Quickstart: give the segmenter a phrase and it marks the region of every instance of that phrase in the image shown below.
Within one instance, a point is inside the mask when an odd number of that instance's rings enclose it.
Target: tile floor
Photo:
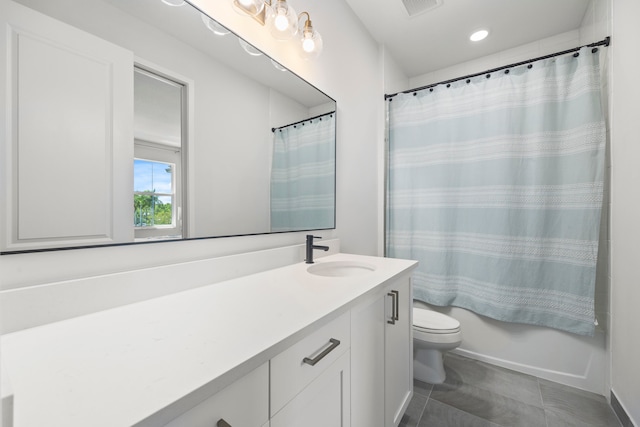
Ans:
[[[581,427],[621,427],[620,423],[603,396],[587,392],[450,353],[445,356],[445,367],[448,374],[444,384],[434,385],[414,380],[414,396],[401,422],[400,427]]]

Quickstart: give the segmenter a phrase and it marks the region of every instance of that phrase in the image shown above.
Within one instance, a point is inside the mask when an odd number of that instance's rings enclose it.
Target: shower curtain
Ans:
[[[271,231],[282,231],[322,229],[334,228],[335,158],[335,112],[274,130],[274,146],[271,177]]]
[[[584,335],[592,335],[594,330],[594,292],[600,218],[602,208],[605,129],[601,103],[598,55],[583,47],[577,56],[571,55],[542,60],[526,65],[416,92],[396,95],[389,103],[389,151],[386,240],[388,257],[418,259],[419,265],[414,277],[414,298],[434,305],[462,307],[495,319],[547,326]]]

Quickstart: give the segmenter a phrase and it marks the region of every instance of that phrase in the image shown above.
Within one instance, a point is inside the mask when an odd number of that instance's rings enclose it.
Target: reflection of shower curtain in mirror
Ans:
[[[531,69],[524,66],[494,73],[488,78],[482,76],[419,92],[398,95],[389,102],[389,174],[387,240],[387,256],[420,260],[414,277],[414,298],[436,305],[462,307],[499,320],[542,325],[586,335],[594,332],[594,294],[603,190],[605,127],[601,105],[598,55],[583,47],[578,57],[568,56],[534,62]]]
[[[308,230],[334,228],[335,160],[335,114],[330,114],[274,130],[274,147],[271,177],[271,231]]]

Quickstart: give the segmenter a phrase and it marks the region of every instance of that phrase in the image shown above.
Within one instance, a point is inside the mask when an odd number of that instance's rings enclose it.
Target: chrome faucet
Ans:
[[[305,261],[308,265],[314,263],[313,258],[313,249],[319,249],[325,251],[329,250],[329,246],[314,245],[313,243],[314,239],[320,239],[321,237],[310,235],[306,235],[306,257]]]

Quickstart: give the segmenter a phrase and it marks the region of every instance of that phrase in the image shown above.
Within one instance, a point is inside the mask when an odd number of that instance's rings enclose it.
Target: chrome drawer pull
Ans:
[[[223,419],[221,419],[217,422],[216,427],[233,427]]]
[[[390,324],[394,325],[396,321],[400,320],[399,319],[399,291],[395,290],[390,291],[387,295],[392,297],[392,311],[391,320],[388,320],[387,323]]]
[[[314,358],[313,359],[306,357],[303,359],[303,363],[309,364],[309,365],[313,366],[316,364],[332,351],[339,345],[340,345],[340,341],[336,339],[332,338],[328,341],[332,344]]]
[[[390,291],[395,294],[395,315],[394,319],[395,321],[399,321],[399,291],[395,290]]]

